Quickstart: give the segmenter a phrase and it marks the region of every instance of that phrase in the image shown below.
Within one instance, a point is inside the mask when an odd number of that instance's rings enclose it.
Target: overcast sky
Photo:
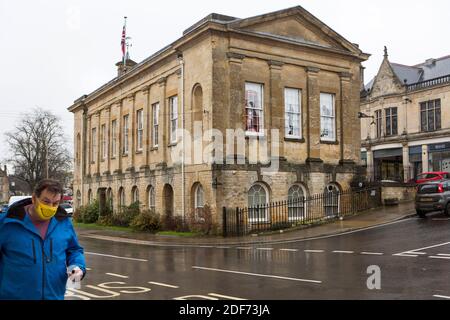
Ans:
[[[139,62],[180,37],[185,29],[212,12],[243,18],[300,5],[348,40],[359,45],[363,51],[372,55],[368,62],[364,63],[366,83],[375,75],[382,60],[384,44],[388,47],[391,62],[407,64],[417,64],[429,58],[436,58],[450,54],[450,42],[448,38],[450,27],[450,0],[430,0],[426,1],[412,0],[306,0],[302,1],[280,0],[275,1],[253,0],[193,0],[189,1],[97,0],[0,0],[0,163],[7,153],[4,132],[11,130],[22,114],[37,106],[53,111],[61,118],[71,147],[73,138],[73,116],[66,110],[78,97],[91,92],[116,76],[115,63],[121,59],[120,40],[124,15],[128,16],[128,35],[132,37],[131,59]]]

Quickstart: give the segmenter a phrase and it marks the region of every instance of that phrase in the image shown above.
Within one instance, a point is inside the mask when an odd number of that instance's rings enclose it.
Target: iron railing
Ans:
[[[303,225],[308,225],[335,220],[343,217],[352,215],[362,211],[381,206],[381,187],[377,186],[361,190],[349,190],[341,192],[332,192],[295,199],[269,203],[260,206],[240,208],[223,208],[223,236],[240,236],[267,231],[272,231],[281,230]]]

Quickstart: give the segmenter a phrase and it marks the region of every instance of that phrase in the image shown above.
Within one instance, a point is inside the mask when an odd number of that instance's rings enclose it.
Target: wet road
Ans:
[[[425,220],[414,218],[403,220],[387,225],[356,232],[304,241],[281,242],[256,246],[203,247],[151,246],[120,243],[80,237],[80,242],[84,246],[89,272],[80,290],[68,290],[66,298],[70,300],[75,299],[147,299],[167,300],[172,299],[219,299],[280,300],[323,299],[450,299],[450,218],[437,213]]]

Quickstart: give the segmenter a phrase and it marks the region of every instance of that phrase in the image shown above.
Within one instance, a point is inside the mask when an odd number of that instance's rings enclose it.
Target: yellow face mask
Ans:
[[[54,207],[46,205],[37,200],[37,205],[36,203],[35,211],[41,220],[50,220],[56,214],[58,207]]]

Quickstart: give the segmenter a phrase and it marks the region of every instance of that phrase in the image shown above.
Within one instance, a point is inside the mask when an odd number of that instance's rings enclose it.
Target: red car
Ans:
[[[423,173],[417,176],[414,180],[415,183],[420,184],[426,182],[432,181],[436,181],[450,179],[450,173],[448,172],[426,172],[428,173]]]

